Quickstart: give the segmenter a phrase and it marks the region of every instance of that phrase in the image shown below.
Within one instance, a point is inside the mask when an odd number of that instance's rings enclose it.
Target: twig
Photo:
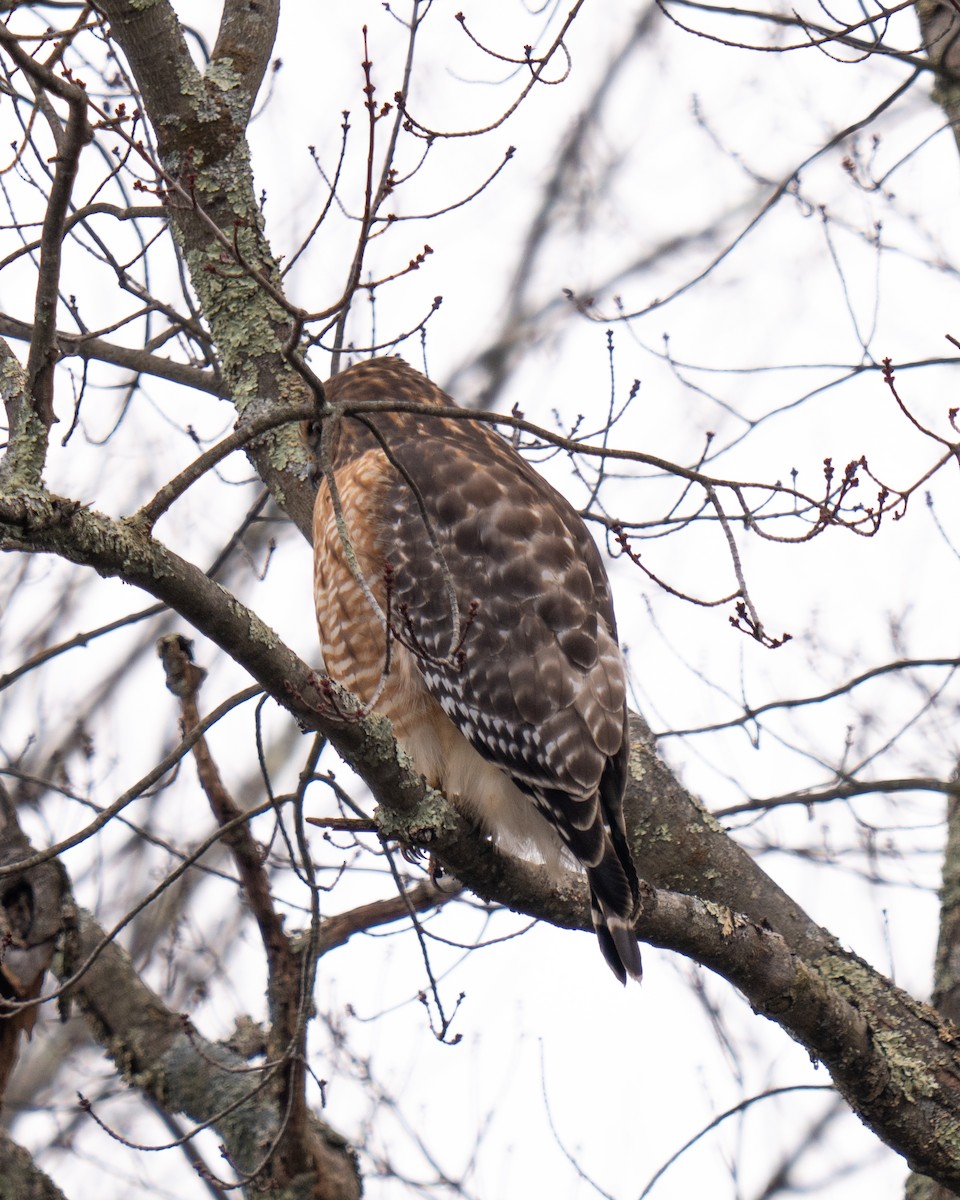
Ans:
[[[241,427],[202,454],[163,487],[131,517],[131,521],[150,531],[162,514],[211,468],[226,457],[269,430],[288,423],[306,420],[315,415],[315,405],[302,402],[273,408],[267,412],[243,421]]]
[[[106,825],[110,820],[162,778],[171,768],[175,766],[201,737],[226,714],[239,705],[260,694],[262,690],[258,685],[246,689],[227,699],[203,719],[199,724],[183,737],[180,743],[166,755],[147,773],[113,803],[102,810],[93,821],[76,833],[21,862],[14,868],[0,868],[0,878],[58,857],[65,851],[80,844]]]
[[[230,825],[230,832],[224,834],[223,841],[233,855],[244,892],[258,925],[267,955],[268,967],[272,976],[289,972],[292,965],[289,942],[283,931],[283,923],[273,903],[268,875],[264,868],[263,857],[246,824],[236,822],[244,814],[226,789],[205,737],[202,733],[193,743],[192,750],[200,782],[215,818],[221,827]],[[181,711],[181,728],[184,735],[200,727],[201,721],[197,700],[199,690],[206,673],[193,662],[191,643],[181,635],[169,634],[159,640],[157,649],[165,670],[167,687],[179,699]]]
[[[27,364],[29,384],[38,415],[47,431],[56,419],[53,406],[53,380],[56,361],[56,321],[63,240],[69,204],[82,150],[92,139],[93,133],[87,117],[87,97],[83,88],[62,78],[36,61],[22,49],[17,38],[6,26],[0,24],[0,43],[29,78],[58,96],[69,106],[69,116],[62,138],[58,138],[55,174],[43,221],[38,278],[34,311],[34,333]],[[32,454],[35,478],[39,479],[45,448],[42,444]]]

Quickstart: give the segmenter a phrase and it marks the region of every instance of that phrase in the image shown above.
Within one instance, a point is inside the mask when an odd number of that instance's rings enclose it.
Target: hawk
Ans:
[[[633,926],[639,886],[625,836],[622,808],[628,757],[626,688],[608,582],[597,547],[576,511],[490,425],[464,418],[452,398],[398,357],[363,360],[333,377],[324,387],[333,416],[307,425],[306,436],[319,462],[319,484],[313,519],[314,598],[326,672],[391,721],[397,740],[426,779],[504,848],[540,857],[555,876],[573,859],[587,872],[593,919],[602,954],[621,982],[641,976],[641,960]],[[422,412],[395,411],[398,404],[421,406]]]

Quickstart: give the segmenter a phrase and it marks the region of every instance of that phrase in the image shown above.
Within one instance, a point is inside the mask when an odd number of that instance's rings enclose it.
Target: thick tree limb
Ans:
[[[0,878],[0,1105],[3,1100],[8,1079],[17,1059],[21,1034],[30,1035],[36,1018],[36,1006],[19,1007],[23,1002],[35,1000],[40,994],[62,928],[62,908],[67,891],[65,872],[57,861],[47,861]],[[34,849],[20,828],[15,808],[4,786],[0,782],[0,866],[10,869],[31,858]]]
[[[111,942],[71,991],[98,1032],[98,1040],[113,1056],[121,1075],[170,1111],[185,1113],[194,1123],[214,1125],[224,1140],[231,1161],[240,1173],[256,1172],[280,1133],[280,1119],[270,1088],[264,1084],[271,1067],[252,1072],[247,1061],[223,1045],[207,1041],[145,985],[122,948]],[[355,1155],[342,1138],[316,1119],[312,1119],[310,1152],[314,1163],[309,1179],[280,1179],[267,1167],[270,1194],[285,1200],[359,1200],[360,1188]],[[80,913],[77,952],[82,960],[102,942],[103,931],[88,913]],[[64,961],[63,972],[69,976],[72,964]]]
[[[292,306],[283,307],[274,297],[283,293],[278,265],[267,241],[254,188],[246,139],[246,123],[272,52],[278,9],[276,0],[254,5],[238,1],[226,5],[214,57],[204,77],[194,67],[173,9],[165,0],[144,6],[125,0],[100,0],[96,7],[109,18],[114,38],[125,54],[142,93],[144,105],[156,133],[161,169],[178,192],[168,202],[169,216],[220,358],[225,383],[240,415],[272,402],[310,401],[312,396],[284,350],[295,327]],[[295,429],[280,429],[250,449],[249,456],[262,478],[301,530],[308,536],[313,503],[306,456]],[[234,257],[224,247],[235,247]]]
[[[3,400],[9,432],[8,446],[0,465],[0,488],[15,486],[29,486],[35,481],[38,462],[42,463],[45,452],[47,431],[37,412],[30,393],[26,372],[5,341],[0,341],[0,396]]]
[[[177,611],[197,629],[223,648],[308,728],[322,730],[346,759],[360,764],[361,773],[375,791],[386,790],[399,802],[409,795],[411,804],[424,795],[424,781],[399,765],[388,721],[378,717],[342,719],[341,713],[358,711],[349,694],[327,689],[314,672],[282,643],[275,632],[216,582],[151,537],[134,520],[115,521],[75,503],[40,491],[0,497],[0,549],[54,554],[142,588]]]
[[[247,0],[225,0],[220,27],[212,56],[211,66],[215,71],[220,64],[240,79],[240,95],[233,100],[233,115],[238,125],[245,129],[249,119],[273,51],[279,19],[279,0],[267,0],[253,5]]]
[[[925,52],[939,76],[932,96],[941,106],[952,128],[955,140],[960,148],[960,85],[957,81],[960,76],[960,14],[955,6],[947,0],[918,0],[914,5],[919,21]]]
[[[941,1014],[956,1024],[960,1024],[960,797],[955,793],[947,798],[947,838],[942,875],[940,924],[934,974],[933,1003]],[[913,1173],[907,1181],[906,1200],[947,1200],[952,1193],[924,1174]],[[952,783],[955,788],[960,781],[960,766],[954,772]]]
[[[10,1138],[4,1131],[0,1130],[0,1161],[3,1165],[0,1171],[0,1200],[66,1200],[64,1194],[49,1177],[37,1168],[30,1154]]]
[[[636,723],[632,775],[628,788],[628,821],[641,875],[662,886],[695,885],[702,897],[649,888],[636,928],[644,941],[680,952],[722,975],[741,990],[755,1010],[777,1023],[827,1067],[845,1099],[882,1140],[950,1188],[960,1189],[960,1158],[953,1143],[960,1132],[960,1059],[955,1028],[931,1008],[912,999],[816,925],[755,864],[679,786],[643,738],[644,725]],[[553,891],[543,870],[500,856],[448,805],[431,793],[416,810],[399,815],[384,795],[378,815],[383,833],[426,847],[464,883],[482,897],[566,928],[590,929],[588,897],[582,881],[572,876],[567,888]]]

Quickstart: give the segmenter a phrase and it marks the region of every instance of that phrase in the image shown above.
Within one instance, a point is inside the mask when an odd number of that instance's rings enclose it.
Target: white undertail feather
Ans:
[[[576,868],[575,860],[566,850],[556,830],[512,781],[505,771],[481,756],[429,695],[414,696],[415,689],[410,690],[410,708],[399,710],[393,721],[396,737],[428,784],[441,791],[495,840],[503,850],[544,864],[557,881],[564,871]],[[404,674],[412,657],[403,647],[393,668]]]

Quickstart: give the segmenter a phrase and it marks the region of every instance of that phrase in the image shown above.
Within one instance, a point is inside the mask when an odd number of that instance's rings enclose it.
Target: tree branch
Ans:
[[[657,757],[645,722],[633,715],[631,769],[626,802],[626,820],[639,873],[650,884],[636,928],[642,939],[682,953],[714,970],[740,989],[755,1009],[777,1023],[827,1067],[844,1098],[880,1138],[924,1172],[955,1189],[960,1188],[960,1154],[954,1149],[960,1133],[960,1061],[953,1027],[933,1009],[912,999],[816,925],[726,834],[682,787]],[[552,889],[542,870],[498,855],[457,812],[432,793],[413,811],[398,815],[383,792],[378,817],[383,834],[426,847],[476,894],[565,928],[590,929],[589,906],[585,884],[575,876],[562,888]],[[934,1124],[945,1135],[935,1140],[928,1135]]]
[[[952,1044],[954,1035],[935,1011],[912,1000],[862,961],[844,951],[789,898],[692,798],[657,757],[646,723],[634,716],[626,816],[638,870],[654,887],[682,896],[655,896],[637,924],[642,936],[702,961],[735,983],[758,1009],[777,1021],[830,1069],[843,1095],[875,1132],[916,1166],[950,1186],[960,1187],[960,1059]],[[388,723],[377,717],[361,718],[349,695],[318,679],[258,618],[198,570],[134,528],[42,495],[0,503],[0,547],[52,552],[137,584],[175,609],[226,650],[306,726],[326,733],[379,797],[382,833],[430,850],[478,895],[568,928],[590,928],[589,908],[583,882],[572,876],[568,886],[553,890],[544,872],[497,854],[451,806],[399,763]],[[946,1134],[932,1146],[928,1133],[933,1123]]]
[[[66,1200],[65,1195],[46,1174],[38,1169],[28,1151],[13,1141],[4,1130],[0,1130],[0,1162],[4,1163],[0,1177],[0,1200]]]
[[[321,730],[349,762],[358,764],[362,775],[374,790],[388,790],[398,803],[406,796],[412,804],[424,794],[423,780],[398,764],[389,723],[380,717],[359,717],[360,707],[347,692],[319,679],[257,616],[197,568],[148,535],[136,522],[115,520],[48,493],[0,497],[0,550],[16,549],[36,553],[51,553],[138,586],[180,613],[194,627],[224,649],[307,728]]]
[[[417,884],[401,895],[363,905],[325,919],[321,928],[318,944],[318,956],[323,955],[346,944],[355,934],[383,925],[410,918],[412,914],[438,909],[461,894],[459,888],[441,889],[430,879]]]
[[[222,68],[241,80],[240,95],[234,97],[234,119],[245,128],[248,121],[273,51],[279,19],[279,0],[269,0],[255,5],[246,0],[225,0],[220,27],[207,73],[208,78],[213,77]]]
[[[246,121],[270,53],[267,43],[275,26],[275,2],[263,6],[227,5],[217,45],[239,56],[217,58],[203,78],[195,70],[173,10],[165,0],[144,7],[129,0],[100,0],[97,6],[111,21],[113,36],[125,54],[142,93],[145,109],[156,131],[161,169],[193,202],[168,204],[168,213],[215,344],[220,352],[225,384],[239,412],[254,415],[273,402],[313,398],[286,351],[293,320],[273,295],[283,295],[279,267],[266,238],[254,188],[246,137]],[[261,477],[308,538],[314,500],[306,456],[296,430],[280,429],[249,449],[249,456]],[[224,269],[225,243],[242,258],[242,269]],[[249,32],[254,44],[251,53],[239,54],[239,40]]]
[[[947,838],[942,875],[940,925],[936,952],[932,1001],[939,1012],[956,1025],[960,1025],[960,796],[955,792],[947,797]],[[952,1193],[926,1175],[913,1172],[907,1182],[904,1200],[950,1200]],[[960,783],[960,765],[951,780],[955,789]]]
[[[167,1111],[182,1112],[201,1126],[214,1125],[226,1144],[229,1159],[242,1174],[255,1170],[279,1133],[279,1115],[269,1087],[269,1066],[253,1071],[247,1061],[222,1044],[210,1042],[163,1004],[159,996],[145,985],[125,952],[115,943],[108,943],[81,980],[70,989],[97,1032],[98,1041],[112,1055],[121,1074],[160,1103]],[[311,1124],[310,1146],[314,1169],[309,1180],[278,1180],[272,1193],[286,1200],[359,1200],[360,1190],[356,1159],[350,1147],[326,1125],[314,1119]],[[87,912],[79,913],[78,959],[86,957],[102,942],[103,931]],[[70,976],[73,963],[63,963],[64,976]]]
[[[37,478],[37,461],[42,462],[45,454],[46,430],[33,403],[26,374],[21,364],[5,341],[0,341],[0,395],[3,399],[9,433],[7,448],[0,463],[0,488],[31,486]]]
[[[85,361],[101,361],[136,373],[156,377],[216,396],[225,397],[229,394],[226,386],[212,370],[206,370],[157,355],[145,350],[122,346],[102,338],[56,330],[52,335],[58,360],[77,356]],[[30,342],[34,339],[36,331],[34,325],[0,313],[0,335]]]
[[[31,342],[27,368],[28,383],[39,420],[47,432],[56,418],[53,407],[54,389],[54,370],[57,359],[55,340],[63,237],[74,183],[76,179],[82,150],[93,136],[87,116],[87,99],[85,91],[37,62],[23,50],[17,37],[0,23],[0,43],[24,74],[41,89],[50,90],[68,104],[70,114],[62,137],[56,127],[52,131],[57,142],[56,169],[44,216],[34,314],[34,336]],[[36,438],[31,444],[31,465],[35,483],[39,480],[45,456],[45,441]]]
[[[38,1013],[35,1006],[22,1007],[23,1002],[35,1000],[39,995],[61,931],[61,911],[67,893],[66,876],[59,862],[44,862],[18,870],[13,870],[31,859],[34,850],[20,827],[15,808],[4,786],[0,782],[0,863],[9,873],[0,880],[0,1105],[18,1055],[21,1032],[30,1035]]]

